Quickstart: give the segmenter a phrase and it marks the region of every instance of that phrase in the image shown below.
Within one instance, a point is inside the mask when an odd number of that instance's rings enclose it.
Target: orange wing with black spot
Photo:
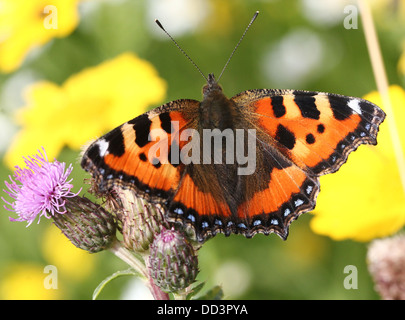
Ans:
[[[232,98],[238,103],[244,103],[252,123],[262,130],[271,138],[270,143],[294,163],[309,173],[318,176],[336,171],[347,159],[348,154],[353,151],[361,144],[375,144],[379,126],[385,117],[385,113],[377,106],[366,100],[358,98],[327,93],[293,90],[265,90],[249,90]]]
[[[107,191],[115,185],[118,185],[135,190],[139,195],[151,200],[161,202],[173,196],[179,185],[184,167],[179,158],[179,151],[185,142],[180,141],[180,133],[193,125],[193,111],[197,113],[200,102],[193,100],[177,100],[150,111],[131,120],[116,128],[91,144],[83,155],[81,164],[84,169],[91,173],[98,187],[101,192]]]

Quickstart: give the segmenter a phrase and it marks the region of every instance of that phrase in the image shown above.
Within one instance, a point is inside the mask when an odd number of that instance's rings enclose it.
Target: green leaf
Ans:
[[[216,286],[214,287],[208,291],[203,295],[197,298],[197,300],[221,300],[223,297],[223,292],[221,287],[220,286]]]
[[[194,296],[198,294],[204,286],[205,284],[205,282],[202,282],[198,284],[193,287],[191,292],[186,296],[186,300],[191,300]]]
[[[94,291],[92,296],[92,300],[96,300],[98,296],[103,289],[106,285],[108,283],[114,279],[121,276],[126,276],[130,275],[135,276],[142,277],[141,274],[136,271],[132,268],[128,268],[130,269],[118,271],[109,276],[102,281],[100,283]]]

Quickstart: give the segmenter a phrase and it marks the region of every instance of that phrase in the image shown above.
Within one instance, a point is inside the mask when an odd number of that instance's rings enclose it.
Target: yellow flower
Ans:
[[[63,298],[64,293],[59,283],[56,288],[46,288],[46,279],[49,275],[44,268],[46,266],[24,263],[26,264],[14,264],[7,267],[2,273],[2,278],[0,284],[0,299],[5,300],[33,300],[31,299],[40,300],[59,299]],[[56,277],[55,281],[58,281]]]
[[[77,9],[79,0],[0,0],[0,71],[5,72],[11,72],[19,67],[30,50],[37,46],[42,45],[56,37],[64,37],[70,34],[77,26],[79,18]]]
[[[50,264],[56,267],[60,275],[73,280],[82,280],[88,278],[95,268],[96,256],[89,253],[76,247],[62,234],[60,230],[53,225],[51,225],[45,232],[42,244],[42,249],[44,257]]]
[[[317,233],[329,236],[336,240],[351,239],[359,241],[368,241],[374,238],[387,236],[396,232],[405,225],[405,193],[400,178],[387,120],[381,125],[377,139],[378,146],[360,146],[358,150],[350,155],[347,163],[335,174],[321,177],[321,190],[311,223],[312,230]],[[405,92],[400,86],[392,85],[389,91],[395,117],[403,150],[405,150],[405,128],[403,124],[405,120]],[[378,105],[382,106],[382,101],[378,92],[373,92],[364,97]],[[389,113],[386,117],[393,117]]]
[[[158,75],[154,67],[148,62],[137,57],[130,53],[124,53],[114,59],[105,62],[97,66],[86,69],[68,79],[60,86],[50,82],[41,82],[29,87],[26,96],[27,105],[16,114],[16,120],[22,127],[15,137],[4,159],[6,164],[11,168],[22,163],[21,159],[23,155],[34,153],[41,145],[46,148],[49,159],[54,159],[65,146],[77,150],[88,141],[95,138],[146,111],[148,107],[163,100],[166,90],[166,83]]]

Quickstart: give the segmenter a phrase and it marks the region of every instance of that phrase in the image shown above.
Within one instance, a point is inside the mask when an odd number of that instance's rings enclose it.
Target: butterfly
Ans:
[[[145,113],[119,126],[92,143],[83,154],[81,166],[91,174],[100,191],[107,191],[116,186],[133,190],[138,196],[163,206],[168,220],[192,226],[198,241],[202,242],[218,233],[230,234],[239,233],[249,238],[258,233],[268,234],[276,233],[283,239],[287,238],[290,224],[302,214],[314,209],[320,188],[319,176],[337,171],[346,161],[349,154],[362,144],[375,144],[379,127],[386,115],[377,105],[363,99],[329,93],[298,90],[259,89],[245,91],[228,99],[212,73],[208,75],[202,101],[183,99],[172,101]]]

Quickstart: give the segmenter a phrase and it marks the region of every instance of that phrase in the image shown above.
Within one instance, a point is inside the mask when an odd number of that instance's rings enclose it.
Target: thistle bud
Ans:
[[[117,217],[121,224],[121,231],[123,235],[123,241],[126,248],[130,250],[141,252],[147,250],[154,239],[155,235],[160,233],[163,228],[168,228],[169,226],[164,217],[163,210],[160,205],[151,203],[144,199],[139,197],[131,190],[119,188],[115,188],[116,211]]]
[[[405,300],[405,235],[395,236],[395,237],[378,240],[373,241],[369,247],[367,256],[368,264],[368,268],[375,282],[375,288],[384,300]]]
[[[102,207],[83,197],[77,196],[68,200],[65,203],[66,212],[63,214],[54,215],[53,218],[55,224],[72,243],[79,248],[94,253],[107,249],[112,245],[116,232],[116,225],[113,216]]]
[[[169,230],[164,229],[159,235],[157,235],[150,248],[149,265],[149,274],[159,288],[164,291],[176,293],[186,288],[195,281],[195,279],[198,273],[198,261],[197,256],[192,246],[180,232],[173,229]]]

